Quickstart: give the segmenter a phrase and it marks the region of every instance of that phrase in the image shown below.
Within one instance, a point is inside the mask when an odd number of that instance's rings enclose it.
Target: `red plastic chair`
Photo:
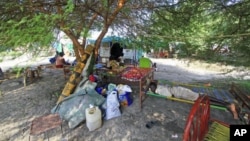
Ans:
[[[196,141],[211,140],[208,138],[212,138],[215,137],[215,139],[217,135],[211,135],[213,134],[217,134],[217,129],[214,129],[218,127],[223,128],[225,129],[222,137],[229,138],[229,125],[225,124],[224,122],[213,119],[212,121],[210,118],[210,101],[208,96],[206,95],[201,95],[196,101],[191,109],[191,110],[188,117],[184,131],[183,137],[183,141]],[[212,127],[212,128],[209,127],[213,126]]]

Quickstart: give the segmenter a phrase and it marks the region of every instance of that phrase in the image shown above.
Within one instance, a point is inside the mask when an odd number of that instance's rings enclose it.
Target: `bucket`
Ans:
[[[85,110],[86,118],[86,124],[90,132],[91,131],[92,131],[96,129],[101,127],[102,123],[101,114],[101,112],[99,108],[95,106],[96,107],[91,106]]]

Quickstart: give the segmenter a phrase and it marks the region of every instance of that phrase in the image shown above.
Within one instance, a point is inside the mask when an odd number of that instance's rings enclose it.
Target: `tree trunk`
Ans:
[[[108,28],[109,27],[105,26],[100,34],[97,39],[95,43],[95,47],[98,51],[100,47],[101,46],[101,42],[103,38],[106,34],[108,30]]]
[[[98,53],[101,45],[101,42],[103,38],[106,34],[108,30],[108,28],[106,25],[105,29],[104,27],[102,31],[95,42],[95,59],[96,61],[98,57]]]
[[[75,36],[73,36],[70,34],[71,33],[66,31],[65,33],[66,33],[68,37],[72,40],[73,46],[73,47],[75,54],[77,60],[80,60],[80,58],[84,53],[85,46],[86,42],[86,38],[85,40],[83,40],[82,46],[78,40],[79,39]]]
[[[76,40],[72,40],[73,44],[73,48],[75,53],[76,59],[79,60],[81,56],[83,50],[84,53],[84,49],[82,49],[81,44]]]

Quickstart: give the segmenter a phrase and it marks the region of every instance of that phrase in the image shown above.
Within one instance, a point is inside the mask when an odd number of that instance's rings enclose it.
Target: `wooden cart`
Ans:
[[[123,71],[117,74],[117,73],[113,75],[109,75],[108,80],[110,83],[119,84],[129,85],[132,89],[134,93],[139,93],[139,101],[140,109],[142,109],[142,104],[146,97],[146,93],[148,89],[150,82],[154,80],[154,68],[143,68],[133,67],[139,70],[137,71],[143,71],[141,78],[138,80],[131,80],[122,78],[121,73],[122,75]],[[96,74],[105,73],[103,72],[99,72]],[[105,71],[104,69],[103,71]]]

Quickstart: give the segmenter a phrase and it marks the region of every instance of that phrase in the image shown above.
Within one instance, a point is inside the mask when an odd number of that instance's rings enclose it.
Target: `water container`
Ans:
[[[95,106],[91,106],[85,110],[86,118],[86,124],[90,132],[91,131],[92,131],[96,129],[101,127],[102,123],[101,114],[101,112],[99,108]]]

